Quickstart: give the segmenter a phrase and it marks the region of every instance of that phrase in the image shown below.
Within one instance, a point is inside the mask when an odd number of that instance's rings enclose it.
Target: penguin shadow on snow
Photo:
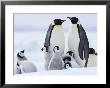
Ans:
[[[32,72],[37,72],[37,68],[36,67],[32,62],[28,61],[27,57],[24,55],[25,50],[23,50],[17,53],[17,61],[15,74],[29,73]]]

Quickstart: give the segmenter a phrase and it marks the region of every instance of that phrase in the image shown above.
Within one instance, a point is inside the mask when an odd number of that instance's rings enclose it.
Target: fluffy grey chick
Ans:
[[[49,64],[48,69],[49,70],[62,70],[64,65],[62,58],[59,52],[59,46],[55,46],[53,50],[54,52]]]
[[[17,53],[17,66],[20,66],[20,62],[23,61],[27,60],[27,59],[24,54],[24,50],[23,50]]]
[[[46,47],[44,47],[40,50],[44,51],[44,55],[45,63],[45,70],[48,70],[49,63],[51,58],[52,58],[52,53],[53,53],[50,48],[50,47],[49,45],[48,50],[47,52]]]

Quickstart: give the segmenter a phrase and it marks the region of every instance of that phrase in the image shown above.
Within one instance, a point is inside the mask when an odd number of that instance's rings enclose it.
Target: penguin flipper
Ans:
[[[46,51],[48,51],[48,46],[50,46],[50,41],[52,30],[54,26],[55,25],[50,24],[49,28],[47,32],[45,40],[44,47],[46,47]]]
[[[80,39],[79,50],[79,54],[80,58],[85,58],[86,61],[85,66],[86,68],[87,66],[89,55],[89,44],[87,36],[85,31],[81,24],[79,25],[78,23],[77,27],[78,25],[78,30]],[[83,57],[83,53],[84,51],[84,55]]]
[[[84,48],[84,57],[86,61],[85,66],[86,68],[87,66],[89,55],[89,42],[85,31],[81,24],[80,23],[80,28],[82,32],[81,32],[83,39],[84,43],[83,41],[84,46],[83,44]]]

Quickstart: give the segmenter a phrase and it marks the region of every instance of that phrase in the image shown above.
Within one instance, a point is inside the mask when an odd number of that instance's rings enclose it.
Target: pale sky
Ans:
[[[86,30],[96,30],[97,26],[97,14],[71,14],[73,13],[69,14],[63,14],[65,13],[59,14],[52,14],[54,13],[50,14],[37,14],[33,13],[35,14],[14,14],[14,30],[17,31],[22,31],[20,30],[25,31],[29,31],[33,30],[42,31],[47,31],[49,26],[52,21],[52,20],[57,19],[61,19],[66,20],[68,21],[66,21],[62,24],[65,30],[67,30],[69,22],[69,19],[66,18],[69,17],[78,17],[80,21],[80,22],[85,29]]]

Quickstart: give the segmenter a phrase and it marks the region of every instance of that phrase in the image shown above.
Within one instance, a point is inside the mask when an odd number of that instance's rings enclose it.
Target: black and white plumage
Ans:
[[[64,62],[65,63],[69,63],[67,62],[71,63],[71,67],[73,68],[77,68],[80,67],[74,58],[74,53],[71,51],[69,51],[66,53],[67,54],[62,57]]]
[[[59,46],[60,50],[60,54],[63,54],[64,53],[65,43],[64,31],[62,25],[62,23],[66,20],[56,19],[52,22],[54,23],[51,23],[47,32],[44,44],[45,49],[46,47],[46,52],[48,52],[50,47],[51,51],[50,49],[51,52],[55,46]]]
[[[19,66],[21,61],[23,61],[27,60],[26,56],[24,55],[24,51],[26,50],[23,50],[17,53],[17,65]]]
[[[69,18],[71,22],[69,27],[68,38],[68,49],[69,51],[73,51],[74,52],[74,56],[77,62],[80,66],[81,67],[87,67],[88,60],[89,56],[89,43],[86,33],[84,29],[80,23],[78,18],[74,17],[66,17]]]
[[[51,59],[53,54],[53,50],[49,48],[51,47],[49,46],[48,45],[48,50],[47,52],[46,47],[44,47],[41,49],[44,53],[45,65],[45,70],[48,70],[49,63]]]
[[[68,63],[64,63],[64,67],[65,69],[72,68],[72,66],[70,62],[66,62]]]
[[[55,46],[53,50],[54,52],[54,53],[49,63],[48,70],[62,70],[63,68],[64,63],[63,62],[62,58],[59,52],[60,48],[59,50],[59,46]]]
[[[32,72],[36,72],[37,70],[36,66],[31,62],[29,61],[28,60],[24,54],[24,50],[23,50],[17,53],[17,59],[16,72],[14,73],[19,74]]]
[[[97,53],[94,48],[89,48],[89,54],[93,54],[97,55]]]
[[[89,48],[89,56],[88,63],[88,67],[96,67],[97,65],[97,53],[95,49],[93,48]]]

